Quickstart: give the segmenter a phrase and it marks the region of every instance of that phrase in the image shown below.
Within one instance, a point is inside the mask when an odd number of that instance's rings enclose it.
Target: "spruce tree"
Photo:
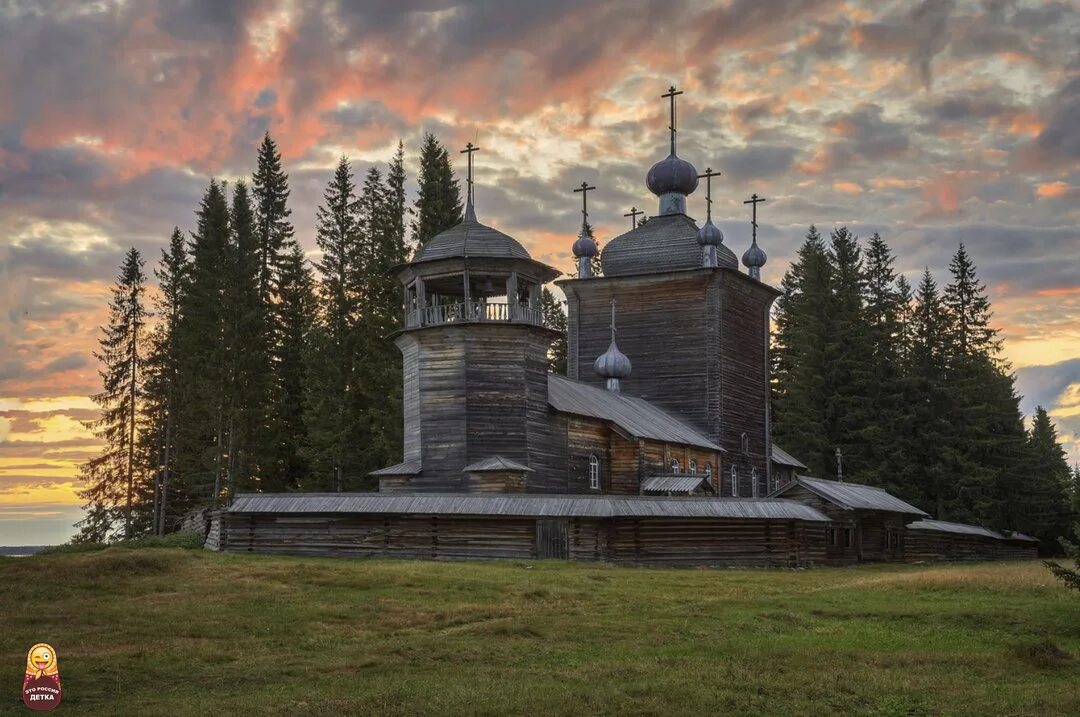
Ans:
[[[87,424],[105,445],[101,453],[82,466],[82,477],[88,486],[78,494],[87,501],[88,519],[79,523],[83,540],[103,540],[115,535],[115,523],[122,518],[124,538],[130,539],[138,532],[148,532],[151,516],[148,510],[146,485],[141,476],[137,479],[141,391],[143,382],[142,357],[143,330],[147,314],[143,302],[145,280],[142,257],[134,247],[127,252],[114,288],[107,325],[95,356],[101,364],[100,374],[103,381],[103,390],[92,398],[101,410],[100,418]]]
[[[868,352],[865,375],[865,411],[855,431],[864,454],[862,481],[900,493],[904,493],[904,486],[897,479],[896,466],[905,461],[900,441],[906,422],[902,367],[904,352],[903,322],[910,299],[910,287],[902,276],[898,277],[893,269],[894,257],[887,243],[876,232],[869,241],[866,254],[866,278],[864,308],[862,315],[865,326]]]
[[[357,451],[363,449],[368,434],[360,428],[367,419],[357,411],[356,399],[358,364],[367,352],[358,334],[365,275],[363,240],[358,214],[358,203],[349,162],[343,156],[324,193],[324,203],[316,211],[316,242],[322,253],[321,261],[315,265],[319,272],[318,291],[320,310],[312,331],[307,360],[308,379],[305,408],[305,420],[309,431],[305,454],[312,472],[311,487],[343,490],[343,470],[357,462]]]
[[[918,481],[921,497],[917,503],[940,519],[952,518],[945,510],[949,496],[946,491],[952,476],[952,427],[949,420],[950,408],[946,350],[944,344],[944,327],[946,319],[937,283],[926,268],[916,294],[916,302],[912,317],[912,339],[908,367],[911,383],[907,396],[912,413],[908,449],[908,460]]]
[[[1010,522],[1006,492],[1023,474],[1025,432],[1009,367],[1000,358],[1000,341],[990,324],[991,310],[985,287],[977,278],[975,266],[961,243],[950,264],[951,281],[942,294],[946,320],[943,329],[951,406],[953,493],[950,512],[959,520],[1000,525]]]
[[[169,524],[171,477],[175,455],[175,407],[180,389],[178,385],[179,365],[176,341],[182,306],[188,287],[190,268],[184,237],[179,228],[174,228],[167,250],[163,250],[159,264],[154,270],[159,290],[153,306],[158,320],[151,333],[144,365],[144,393],[143,411],[147,417],[144,453],[151,458],[156,498],[151,532],[162,535]]]
[[[257,167],[253,177],[253,189],[257,239],[259,243],[260,268],[259,273],[259,293],[264,305],[268,304],[274,290],[275,278],[280,265],[291,248],[294,230],[289,218],[292,214],[287,204],[289,195],[288,178],[282,167],[281,156],[274,141],[267,131],[258,150]]]
[[[832,451],[827,431],[828,424],[826,410],[827,340],[832,298],[831,292],[832,270],[823,240],[815,227],[811,226],[794,262],[784,276],[781,295],[776,304],[775,329],[771,354],[773,383],[772,407],[773,415],[773,434],[777,443],[806,462],[810,473],[825,477],[827,467],[832,465]]]
[[[430,133],[425,133],[422,143],[418,181],[418,195],[414,205],[414,218],[411,224],[413,243],[417,249],[438,233],[455,225],[462,220],[462,205],[458,180],[454,176],[451,162],[446,148]]]
[[[552,291],[545,287],[542,292],[542,299],[541,306],[543,323],[545,327],[558,333],[558,337],[553,340],[548,352],[548,368],[550,372],[560,375],[567,375],[567,317],[564,305],[555,295]]]
[[[871,448],[876,437],[870,427],[876,425],[879,419],[872,401],[873,383],[878,379],[870,371],[873,349],[864,303],[867,281],[858,238],[845,227],[832,230],[828,255],[831,271],[829,310],[826,318],[824,399],[828,448],[842,450],[845,478],[866,483],[874,466],[874,458]],[[834,456],[831,461],[826,458],[829,474],[839,473]]]
[[[276,469],[263,486],[267,490],[290,490],[301,486],[308,470],[300,450],[307,444],[307,433],[303,415],[307,381],[305,358],[315,311],[314,282],[303,252],[298,244],[292,242],[290,251],[282,260],[278,279],[277,332],[278,340],[275,373],[277,378],[275,410],[278,425],[276,449]]]
[[[229,409],[227,413],[228,460],[226,473],[228,477],[227,494],[230,499],[237,489],[247,490],[255,487],[261,458],[269,449],[270,443],[266,440],[267,410],[272,393],[270,357],[265,347],[268,330],[259,291],[261,257],[254,212],[247,184],[241,179],[234,188],[230,211],[231,237],[228,262],[229,282],[224,293],[226,318],[225,337],[229,367]]]
[[[363,476],[372,470],[402,460],[402,393],[400,352],[388,337],[402,324],[401,286],[389,270],[405,261],[405,248],[397,228],[403,218],[398,214],[394,187],[386,184],[379,169],[372,167],[367,172],[360,197],[360,215],[367,253],[365,270],[367,291],[365,302],[362,335],[368,349],[363,368],[365,402],[370,420],[371,450],[365,454],[367,461],[358,468]]]
[[[1040,539],[1044,550],[1051,551],[1056,548],[1058,539],[1067,535],[1072,517],[1069,502],[1068,488],[1072,475],[1056,429],[1045,409],[1039,405],[1035,411],[1027,437],[1027,450],[1029,459],[1026,476],[1013,497],[1019,504],[1016,508],[1020,519],[1014,528]]]
[[[176,513],[182,514],[195,505],[209,501],[215,504],[220,498],[224,448],[228,368],[226,290],[229,281],[230,241],[229,210],[223,186],[212,179],[196,213],[196,229],[192,236],[190,278],[181,309],[175,344],[178,364],[178,385],[184,387],[177,400],[175,482]]]

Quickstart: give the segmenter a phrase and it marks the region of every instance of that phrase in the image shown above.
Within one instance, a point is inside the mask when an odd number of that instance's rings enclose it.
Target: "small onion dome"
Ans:
[[[698,233],[698,241],[701,246],[720,246],[723,242],[723,234],[721,230],[713,224],[710,217],[700,229]]]
[[[578,238],[574,243],[572,247],[573,255],[577,258],[591,258],[597,255],[598,249],[594,239],[586,233],[584,226]]]
[[[631,370],[631,360],[619,350],[616,344],[613,340],[606,352],[597,358],[594,364],[594,371],[601,377],[609,379],[624,379],[630,376]]]
[[[648,189],[657,196],[672,193],[688,195],[695,191],[698,185],[698,172],[692,164],[678,157],[673,153],[666,158],[653,165],[647,173],[646,182]]]
[[[751,247],[743,254],[742,261],[745,266],[752,269],[758,269],[764,266],[767,261],[767,255],[754,240]]]

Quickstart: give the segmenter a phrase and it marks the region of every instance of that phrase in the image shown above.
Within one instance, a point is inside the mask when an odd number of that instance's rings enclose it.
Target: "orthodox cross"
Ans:
[[[613,344],[615,343],[616,333],[615,317],[616,309],[616,300],[612,298],[611,303],[611,322],[610,326],[611,332],[611,340]]]
[[[670,121],[669,128],[670,132],[671,154],[675,155],[676,147],[676,102],[675,98],[679,95],[683,94],[683,91],[677,91],[673,84],[667,93],[660,96],[663,98],[668,98],[670,101]]]
[[[752,218],[752,232],[753,242],[756,243],[756,230],[758,225],[756,219],[756,207],[758,203],[766,201],[764,197],[759,197],[755,192],[749,200],[745,200],[743,204],[752,204],[753,209]]]
[[[468,203],[473,204],[473,153],[481,149],[470,142],[465,146],[467,147],[459,152],[464,153],[468,155],[467,175],[467,189]]]
[[[843,476],[842,461],[843,455],[840,448],[838,446],[835,450],[835,455],[837,463],[837,478],[839,482],[843,482]]]
[[[632,229],[636,229],[637,223],[637,215],[643,215],[645,211],[638,210],[634,207],[632,207],[631,212],[623,215],[624,217],[628,217],[632,218]]]
[[[582,182],[581,187],[573,190],[576,193],[581,192],[583,196],[583,206],[582,210],[583,220],[583,225],[587,224],[587,192],[596,189],[596,186],[591,186],[586,182]]]
[[[714,176],[721,176],[722,172],[713,172],[712,168],[707,168],[704,174],[698,176],[698,178],[706,178],[706,192],[707,214],[707,219],[711,221],[711,206],[712,202],[711,195],[711,178]]]

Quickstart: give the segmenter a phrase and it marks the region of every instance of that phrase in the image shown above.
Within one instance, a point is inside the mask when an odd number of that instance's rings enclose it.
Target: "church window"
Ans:
[[[672,457],[670,465],[671,472],[674,474],[680,474],[680,465],[678,460]]]
[[[741,452],[744,454],[748,454],[749,450],[748,441],[748,437],[747,433],[743,432],[740,437],[741,447]]]
[[[734,498],[738,496],[738,473],[737,466],[733,464],[730,471],[731,479],[731,494]]]
[[[598,457],[594,454],[591,454],[589,458],[589,487],[593,490],[598,490],[600,487],[600,465]]]
[[[713,472],[711,463],[707,462],[704,465],[704,473],[706,481],[712,486],[712,480]]]
[[[697,475],[697,465],[696,460],[692,459],[689,462],[688,470],[690,475]]]
[[[758,497],[758,479],[756,469],[754,466],[751,471],[752,494],[754,498]]]

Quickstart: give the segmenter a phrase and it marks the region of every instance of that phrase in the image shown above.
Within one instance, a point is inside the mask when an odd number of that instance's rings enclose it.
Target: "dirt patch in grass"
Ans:
[[[1045,638],[1039,641],[1023,643],[1013,648],[1013,656],[1025,663],[1040,669],[1060,669],[1068,667],[1074,662],[1074,658],[1050,639]]]

